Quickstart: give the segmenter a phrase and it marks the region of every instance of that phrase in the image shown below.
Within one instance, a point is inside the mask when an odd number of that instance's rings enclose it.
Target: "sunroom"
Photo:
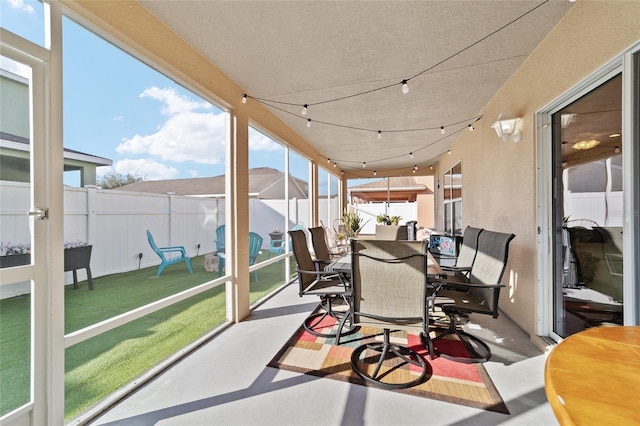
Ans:
[[[29,243],[31,256],[27,265],[2,269],[1,288],[27,283],[28,312],[22,324],[30,333],[19,357],[28,360],[28,379],[20,385],[21,396],[0,413],[3,424],[55,424],[87,422],[120,397],[212,338],[252,317],[252,309],[267,300],[252,298],[256,271],[276,270],[273,290],[286,288],[295,277],[290,247],[267,257],[269,234],[324,224],[330,230],[349,206],[349,187],[360,180],[420,176],[433,181],[432,212],[419,215],[420,226],[456,235],[468,225],[513,234],[499,309],[541,353],[579,330],[603,324],[640,325],[638,254],[640,250],[639,200],[640,5],[636,2],[563,1],[427,2],[232,2],[76,1],[3,1],[0,35],[3,79],[28,81],[30,97],[20,116],[8,116],[13,104],[2,89],[2,131],[30,140],[29,183],[2,182],[2,241]],[[72,413],[65,408],[71,371],[65,370],[66,355],[95,339],[188,301],[224,289],[224,317],[179,350],[150,365],[145,379],[132,378],[125,389]],[[64,269],[64,242],[81,240],[93,246],[93,278],[157,267],[158,261],[146,240],[145,229],[165,246],[184,246],[193,258],[216,252],[216,228],[225,226],[225,268],[193,286],[69,332],[65,287],[72,279]],[[79,187],[78,176],[64,171],[64,153],[67,148],[114,160],[115,170],[153,181],[188,179],[225,178],[207,190],[177,194],[163,185],[154,193]],[[264,258],[251,265],[248,244],[250,231],[262,235]],[[282,177],[255,190],[252,174],[269,167]],[[118,100],[120,89],[130,86],[134,97]],[[165,117],[160,125],[149,118],[152,110]],[[269,200],[258,194],[271,188]],[[17,391],[2,384],[2,393]],[[135,116],[136,126],[124,127]]]

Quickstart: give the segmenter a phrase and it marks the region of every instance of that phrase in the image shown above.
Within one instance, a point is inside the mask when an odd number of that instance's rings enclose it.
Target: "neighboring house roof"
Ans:
[[[425,184],[420,183],[413,177],[391,177],[388,181],[384,179],[364,184],[351,187],[349,189],[352,198],[354,197],[366,202],[391,201],[415,201],[418,194],[434,194]]]
[[[173,193],[180,195],[220,197],[225,195],[225,174],[213,177],[159,180],[153,181],[142,181],[116,188],[118,190],[137,192],[160,193],[160,194]],[[249,170],[249,194],[253,197],[264,199],[284,199],[284,173],[272,168],[263,167]],[[308,199],[308,183],[295,177],[289,177],[289,198]]]
[[[29,138],[15,135],[0,131],[0,147],[8,149],[12,149],[17,151],[26,152],[30,151],[29,142],[30,144]],[[93,164],[96,166],[111,166],[113,160],[66,148],[63,148],[65,159],[82,161]],[[6,156],[6,152],[2,154]]]

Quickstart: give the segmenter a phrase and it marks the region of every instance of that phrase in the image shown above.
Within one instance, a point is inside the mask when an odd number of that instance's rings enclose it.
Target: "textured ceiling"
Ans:
[[[269,100],[271,111],[342,169],[366,175],[373,172],[427,165],[435,161],[480,113],[487,103],[572,5],[567,0],[541,1],[450,1],[256,1],[141,1],[142,5],[201,53],[224,73],[239,84],[250,97]],[[400,81],[409,79],[409,94],[402,94]],[[307,116],[300,115],[302,104],[310,104]],[[445,136],[441,135],[440,126],[446,126]],[[312,119],[311,127],[307,128],[307,119]]]

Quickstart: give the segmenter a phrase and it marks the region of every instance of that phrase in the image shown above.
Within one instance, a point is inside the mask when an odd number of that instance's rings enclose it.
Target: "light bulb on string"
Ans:
[[[309,128],[311,127],[311,119],[308,119],[307,122],[306,127]]]
[[[327,163],[330,163],[331,162],[330,158],[327,158]]]
[[[619,153],[620,153],[620,148],[617,146],[615,146],[614,151],[616,154]]]
[[[377,171],[374,170],[373,175],[376,176],[377,175]]]
[[[409,155],[412,160],[414,158],[413,153],[414,152],[410,152]]]
[[[365,168],[366,168],[366,162],[363,162],[363,163],[362,167]]]
[[[430,170],[433,170],[433,165],[430,165]]]
[[[405,94],[409,93],[409,88],[407,80],[403,80],[402,83],[402,93]]]
[[[246,104],[247,102],[247,94],[243,94],[242,101],[243,104]]]
[[[379,129],[377,137],[379,139],[383,138],[382,137],[382,133]]]
[[[474,128],[472,124],[469,124],[468,127],[469,131],[474,131]]]
[[[303,109],[302,107],[301,113],[302,115],[306,115],[307,113],[308,104],[304,104]]]
[[[335,161],[333,164],[334,169],[335,168],[337,167],[337,163]]]
[[[413,175],[414,174],[416,173],[416,169],[414,168],[412,171]]]
[[[443,136],[445,134],[445,130],[444,126],[441,126],[440,128],[440,132]]]
[[[451,150],[449,149],[447,152],[448,156],[449,155],[451,154]]]

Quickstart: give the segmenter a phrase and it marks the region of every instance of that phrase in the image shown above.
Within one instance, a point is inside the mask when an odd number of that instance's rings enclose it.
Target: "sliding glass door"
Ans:
[[[622,125],[622,74],[617,74],[583,96],[567,105],[552,115],[553,135],[553,177],[555,197],[553,207],[554,250],[553,331],[562,338],[590,327],[609,324],[622,324],[624,303],[623,290],[623,196],[623,174]]]

